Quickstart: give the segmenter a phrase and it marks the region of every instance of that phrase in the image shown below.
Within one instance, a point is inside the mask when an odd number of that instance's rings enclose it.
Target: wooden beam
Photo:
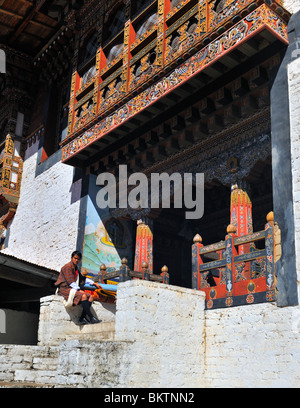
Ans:
[[[179,144],[177,138],[171,138],[171,139],[166,146],[166,151],[168,155],[174,154],[175,153],[179,150],[180,150]]]
[[[48,281],[47,279],[40,277],[34,275],[27,272],[25,272],[8,267],[4,265],[0,265],[0,278],[2,278],[7,280],[24,284],[29,286],[38,287],[43,287]],[[51,279],[50,275],[49,277],[49,281]]]
[[[184,118],[180,115],[177,115],[172,118],[171,119],[171,128],[174,130],[181,130],[185,128],[185,122]]]
[[[18,0],[24,3],[29,4],[33,6],[34,4],[34,2],[30,0]]]
[[[54,294],[55,289],[48,287],[42,288],[30,288],[32,289],[23,288],[25,289],[0,290],[0,304],[12,303],[27,302],[39,301],[42,297]]]
[[[160,145],[160,146],[156,147],[158,148],[154,150],[153,155],[156,161],[162,160],[166,158],[167,157],[167,153],[165,149],[165,147]]]
[[[148,147],[150,147],[155,146],[159,141],[159,139],[157,133],[158,132],[152,131],[148,133],[150,133],[150,134],[146,139],[146,143]]]
[[[13,31],[14,29],[12,26],[8,25],[5,24],[1,22],[0,25],[1,28],[6,29]]]
[[[46,1],[47,0],[41,0],[37,6],[33,8],[31,8],[29,12],[25,18],[23,17],[24,19],[19,26],[12,37],[10,39],[9,43],[11,44],[23,31],[35,15],[41,8]]]
[[[197,107],[191,106],[187,109],[185,117],[185,119],[189,124],[192,123],[193,123],[198,120],[200,120],[200,114]]]
[[[55,30],[55,27],[47,25],[47,24],[39,22],[35,20],[30,20],[30,22],[29,23],[40,27],[43,28],[50,30],[53,30],[51,31]]]
[[[23,19],[24,17],[24,16],[17,14],[11,11],[5,9],[1,9],[0,12],[1,13],[14,17],[19,19]]]
[[[192,132],[186,129],[185,130],[183,133],[183,134],[179,140],[178,140],[180,148],[183,148],[188,147],[192,145],[194,141],[193,134]]]

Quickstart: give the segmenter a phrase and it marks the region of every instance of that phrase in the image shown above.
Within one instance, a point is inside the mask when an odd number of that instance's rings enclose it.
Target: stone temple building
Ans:
[[[300,194],[300,5],[298,0],[49,0],[0,0],[0,386],[83,387],[298,387],[300,379],[300,308],[299,303],[300,245]],[[117,304],[94,303],[94,311],[103,322],[82,327],[77,324],[79,306],[67,310],[53,287],[61,267],[68,262],[75,248],[83,253],[81,269],[101,284],[113,279],[117,285]],[[108,195],[111,199],[110,206],[104,207]],[[111,180],[112,190],[105,194]],[[156,175],[161,181],[154,185]]]

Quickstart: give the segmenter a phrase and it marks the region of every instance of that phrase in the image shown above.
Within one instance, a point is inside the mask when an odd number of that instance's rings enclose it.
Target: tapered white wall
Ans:
[[[69,262],[71,254],[76,248],[81,186],[79,182],[73,184],[73,168],[63,164],[59,161],[40,174],[36,176],[37,156],[38,140],[25,154],[19,204],[15,215],[8,227],[7,248],[3,252],[24,260],[53,269],[58,270],[67,262]]]

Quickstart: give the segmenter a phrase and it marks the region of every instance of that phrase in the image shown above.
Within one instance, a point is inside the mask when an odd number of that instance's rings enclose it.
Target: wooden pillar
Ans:
[[[236,229],[236,235],[240,236],[249,234],[253,232],[252,213],[252,204],[247,192],[243,190],[236,185],[232,187],[230,208],[231,210],[231,215],[230,224],[234,225]]]
[[[74,120],[75,112],[76,97],[75,95],[80,85],[80,77],[77,71],[74,71],[72,77],[71,84],[71,88],[69,106],[68,127],[68,135],[70,135],[73,131]]]
[[[208,0],[198,0],[199,8],[198,14],[199,20],[199,32],[200,36],[204,35],[208,30],[208,25],[209,21],[208,16]]]
[[[122,79],[122,92],[125,94],[128,90],[130,71],[130,64],[131,54],[130,49],[131,45],[135,40],[135,32],[130,20],[128,20],[125,25],[124,30],[124,43],[123,58]]]
[[[127,261],[128,262],[126,258],[123,258],[121,262],[120,274],[119,277],[119,282],[124,282],[130,279],[129,274],[129,269],[127,265]]]
[[[163,272],[160,274],[163,278],[163,283],[168,284],[169,284],[169,278],[168,267],[165,265],[164,265],[161,270]]]
[[[274,248],[275,250],[274,227],[274,213],[270,212],[267,216],[267,222],[265,226],[265,237],[266,259],[266,286],[267,284],[266,299],[268,301],[275,301],[276,297],[276,287],[275,264],[275,256],[274,258],[275,253]]]
[[[146,280],[150,281],[150,275],[148,267],[148,263],[146,262],[142,262],[142,268],[143,278],[141,279]]]
[[[226,267],[225,272],[226,296],[226,300],[225,302],[228,307],[232,306],[233,302],[234,288],[235,264],[234,263],[235,250],[234,245],[234,239],[236,236],[236,229],[234,225],[230,224],[227,228],[227,234],[225,240],[225,251]]]
[[[164,65],[165,55],[165,46],[166,46],[165,42],[166,20],[166,16],[168,12],[169,12],[171,8],[171,4],[170,0],[159,0],[158,3],[158,11],[157,34],[157,45],[156,52],[157,50],[156,66],[161,69]]]
[[[105,264],[103,264],[100,266],[100,270],[98,276],[98,282],[100,283],[104,283],[104,276],[106,272],[106,268]]]
[[[198,290],[203,287],[204,282],[203,281],[199,268],[203,263],[202,259],[199,253],[199,249],[203,247],[202,240],[201,236],[197,233],[193,240],[194,244],[192,246],[192,288]]]
[[[252,211],[252,204],[247,192],[243,190],[236,185],[232,186],[230,209],[230,224],[234,226],[236,230],[236,236],[241,236],[249,234],[253,232]],[[246,262],[243,269],[242,276],[245,279],[251,279],[251,262]],[[239,255],[251,252],[251,245],[248,243],[239,246],[238,253]]]
[[[153,242],[152,225],[152,221],[149,219],[139,219],[137,223],[136,244],[135,251],[134,270],[138,271],[142,271],[142,266],[143,262],[148,262],[148,269],[149,273],[153,273]]]
[[[106,58],[102,49],[102,47],[101,47],[97,50],[96,57],[95,78],[94,86],[93,103],[94,115],[97,115],[98,113],[100,101],[100,94],[99,87],[102,81],[101,74],[102,69],[105,67],[106,63]]]

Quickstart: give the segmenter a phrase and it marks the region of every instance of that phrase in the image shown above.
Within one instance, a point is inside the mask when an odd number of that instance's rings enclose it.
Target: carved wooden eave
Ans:
[[[41,75],[41,79],[48,81],[52,80],[56,80],[68,74],[74,53],[74,31],[71,24],[68,25],[64,25],[58,30],[44,47],[40,51],[35,57],[33,61],[33,65],[36,71]]]
[[[84,88],[80,88],[80,77],[76,71],[73,76],[70,104],[69,129],[68,136],[62,143],[62,159],[64,163],[84,168],[94,165],[96,170],[109,169],[120,163],[128,162],[133,170],[142,169],[148,167],[204,140],[224,130],[228,126],[243,119],[269,104],[268,71],[280,63],[277,54],[288,44],[287,25],[289,14],[277,2],[269,0],[261,1],[242,0],[235,2],[227,2],[226,6],[219,14],[212,10],[214,2],[207,3],[200,1],[177,20],[176,15],[180,7],[162,15],[163,22],[169,19],[170,25],[163,33],[164,44],[161,56],[158,47],[156,51],[155,69],[151,74],[136,81],[132,81],[133,65],[143,58],[155,44],[147,40],[147,33],[138,39],[131,37],[131,21],[127,22],[126,53],[111,62],[109,66],[104,65],[103,50],[99,49],[96,58],[96,75]],[[167,50],[168,36],[177,31],[193,16],[197,16],[198,24],[192,45],[183,41],[181,48],[172,54]],[[120,93],[111,99],[104,101],[101,93],[105,86],[111,85],[112,92],[119,74],[122,80]],[[94,103],[80,122],[74,123],[76,111],[90,101]],[[188,125],[197,123],[197,131],[192,135],[187,131]],[[148,34],[149,38],[153,38],[155,29],[153,27]],[[189,1],[182,1],[181,7],[187,7]],[[136,46],[139,51],[131,57]],[[147,44],[143,50],[143,44]]]
[[[209,184],[218,182],[225,186],[230,186],[236,182],[239,183],[249,175],[254,166],[259,161],[264,162],[271,156],[271,133],[269,115],[270,115],[269,108],[265,108],[260,110],[252,117],[234,126],[228,128],[209,138],[205,141],[198,143],[151,166],[144,170],[144,174],[148,177],[149,183],[148,198],[148,202],[151,202],[151,196],[161,197],[162,193],[162,184],[158,191],[151,191],[151,174],[167,172],[169,174],[178,173],[183,176],[186,173],[204,173],[204,177],[205,184]],[[130,218],[138,220],[143,216],[151,216],[155,218],[160,211],[156,209],[146,208],[136,210],[129,208],[122,209],[118,208],[110,210],[112,215],[117,218],[130,216]],[[232,173],[228,165],[228,161],[233,158],[238,162],[236,173]],[[170,190],[170,195],[173,195],[173,186],[171,183]],[[118,180],[118,175],[116,171],[115,175]],[[119,191],[119,185],[116,190]]]

